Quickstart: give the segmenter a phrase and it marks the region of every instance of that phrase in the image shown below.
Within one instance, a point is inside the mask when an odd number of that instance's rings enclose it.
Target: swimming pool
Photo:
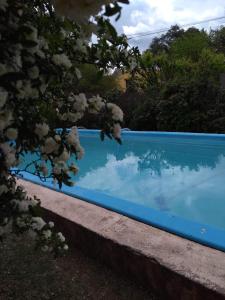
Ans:
[[[75,178],[76,187],[63,186],[61,192],[74,196],[89,202],[117,212],[140,221],[203,244],[225,251],[225,135],[209,134],[173,133],[157,132],[132,132],[127,131],[122,133],[123,144],[119,145],[115,141],[107,140],[101,143],[98,130],[80,130],[80,140],[86,151],[85,157],[78,164],[81,170]],[[50,179],[43,183],[38,177],[26,172],[22,172],[23,178],[57,190],[57,186],[53,185]],[[25,158],[24,164],[32,160],[32,156],[28,154]]]

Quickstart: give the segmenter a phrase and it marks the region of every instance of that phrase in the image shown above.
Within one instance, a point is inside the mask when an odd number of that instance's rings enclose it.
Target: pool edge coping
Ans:
[[[123,130],[122,128],[121,132],[121,136],[125,135],[129,136],[146,137],[154,136],[153,137],[165,136],[170,137],[188,137],[192,138],[211,139],[220,139],[225,140],[225,133],[205,133],[195,132],[197,133],[189,132],[181,132],[155,131],[143,131]],[[100,134],[101,130],[97,129],[78,129],[78,132],[84,134],[90,134],[92,135],[98,133],[100,138]],[[61,130],[59,127],[57,130]]]
[[[71,226],[75,228],[79,226],[95,234],[98,242],[102,238],[106,241],[111,241],[119,247],[125,248],[129,256],[138,254],[141,257],[145,257],[150,264],[157,264],[161,273],[165,272],[164,268],[184,279],[192,282],[194,286],[199,285],[208,291],[221,295],[221,299],[225,298],[225,253],[196,243],[164,231],[134,220],[127,217],[81,200],[30,182],[19,179],[27,189],[29,194],[35,194],[41,198],[44,209],[49,212],[50,216],[53,216],[61,227],[70,232],[69,237],[73,232]],[[69,227],[65,225],[67,221],[70,222]],[[167,278],[169,283],[173,278]],[[196,300],[201,298],[192,298]],[[149,273],[151,280],[153,280]]]

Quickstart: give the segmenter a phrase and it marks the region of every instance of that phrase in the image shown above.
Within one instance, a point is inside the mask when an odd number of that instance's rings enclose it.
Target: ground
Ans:
[[[149,291],[133,282],[114,272],[97,261],[87,257],[79,251],[74,249],[69,251],[67,256],[55,259],[51,256],[38,251],[34,251],[34,246],[32,241],[27,237],[11,237],[5,242],[0,245],[0,299],[3,300],[46,300],[50,299],[59,300],[79,300],[83,299],[100,300],[104,299],[111,300],[151,300],[156,299]]]

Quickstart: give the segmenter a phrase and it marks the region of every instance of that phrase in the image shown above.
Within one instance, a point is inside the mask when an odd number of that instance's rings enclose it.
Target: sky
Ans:
[[[204,20],[225,16],[225,0],[130,0],[130,5],[123,5],[123,8],[121,18],[116,22],[112,21],[119,33],[124,33],[129,36],[130,35],[142,32],[151,31],[157,31],[161,29],[167,28],[175,24],[181,25],[186,24],[193,23]],[[131,46],[138,46],[142,50],[146,49],[149,45],[153,37],[160,35],[158,34],[129,40]],[[211,28],[215,28],[221,25],[225,24],[225,18],[221,20],[208,22],[197,26],[199,29],[204,28],[208,30]]]

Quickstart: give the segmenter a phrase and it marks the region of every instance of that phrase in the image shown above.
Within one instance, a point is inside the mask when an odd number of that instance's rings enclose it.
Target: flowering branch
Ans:
[[[16,175],[32,167],[32,172],[43,180],[51,177],[61,188],[62,184],[72,185],[71,173],[76,174],[78,170],[76,160],[81,159],[84,154],[84,150],[80,143],[76,123],[88,113],[101,115],[102,125],[102,138],[106,135],[120,142],[120,127],[123,120],[123,112],[114,104],[108,103],[98,95],[87,98],[85,94],[77,92],[77,85],[82,75],[78,65],[88,62],[99,66],[103,70],[118,67],[132,70],[137,67],[139,54],[137,48],[130,48],[125,37],[118,35],[106,16],[120,13],[119,3],[115,2],[110,6],[110,0],[94,1],[81,0],[77,1],[70,0],[66,1],[56,0],[52,2],[44,0],[21,0],[17,1],[5,0],[0,2],[0,26],[1,30],[0,41],[1,52],[0,61],[0,238],[4,237],[9,232],[21,233],[25,231],[32,231],[39,245],[45,251],[60,251],[68,248],[61,233],[56,233],[53,229],[53,223],[46,224],[40,217],[40,202],[36,197],[32,198],[28,197],[24,188],[18,185]],[[57,121],[73,124],[71,130],[67,130],[65,125],[60,132],[51,125],[46,115],[45,110],[54,112]],[[36,158],[23,167],[26,162],[23,156],[30,152]],[[97,43],[91,43],[90,36],[94,33],[97,37]],[[105,15],[99,16],[102,5],[106,5]],[[63,15],[71,19],[65,18],[57,15]]]

